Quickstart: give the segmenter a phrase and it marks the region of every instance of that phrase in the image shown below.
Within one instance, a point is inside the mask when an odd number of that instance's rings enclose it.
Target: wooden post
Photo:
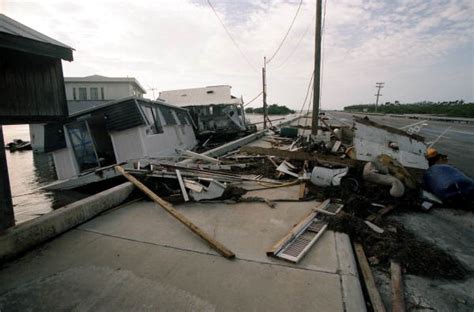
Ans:
[[[366,287],[372,306],[374,312],[384,312],[386,311],[384,306],[379,292],[376,286],[371,269],[369,265],[362,245],[358,243],[353,244],[355,252],[365,283]]]
[[[13,206],[12,202],[10,186],[8,170],[5,152],[4,148],[5,144],[3,136],[3,130],[0,124],[0,187],[0,231],[4,230],[15,225]]]
[[[312,129],[311,133],[316,136],[319,124],[320,90],[321,70],[321,27],[322,23],[321,19],[322,13],[322,0],[316,0],[316,18],[315,41],[315,53],[314,64],[313,97],[312,124]]]
[[[406,311],[405,307],[404,294],[403,282],[401,268],[400,264],[391,260],[391,267],[390,265],[391,275],[391,283],[392,305],[392,312],[404,312]]]
[[[231,250],[227,249],[224,245],[217,241],[199,228],[188,219],[182,214],[174,208],[172,204],[164,200],[157,195],[142,183],[130,174],[125,171],[123,167],[120,166],[116,166],[115,169],[124,176],[137,187],[146,194],[146,195],[179,221],[204,240],[214,249],[226,258],[231,259],[235,257],[235,254]]]

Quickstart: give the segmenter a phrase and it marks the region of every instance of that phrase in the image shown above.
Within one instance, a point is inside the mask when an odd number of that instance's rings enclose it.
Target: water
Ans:
[[[16,222],[18,224],[42,215],[85,196],[75,192],[51,192],[37,189],[52,182],[57,179],[51,154],[35,153],[31,151],[19,151],[11,153],[6,150],[6,155]],[[28,125],[15,125],[11,126],[3,126],[4,140],[6,144],[14,139],[30,140]]]

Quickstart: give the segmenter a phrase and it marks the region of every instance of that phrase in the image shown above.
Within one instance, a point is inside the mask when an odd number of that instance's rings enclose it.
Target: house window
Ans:
[[[76,88],[73,88],[73,100],[77,100],[76,93]]]
[[[91,100],[97,100],[99,99],[98,94],[98,88],[90,88],[90,96]]]
[[[87,100],[87,88],[78,88],[79,90],[79,100]]]
[[[170,109],[166,107],[160,107],[160,110],[163,116],[166,123],[166,125],[176,125],[177,123],[175,118],[172,113],[171,109]]]
[[[105,99],[104,94],[104,89],[105,88],[101,87],[101,99],[104,100]]]

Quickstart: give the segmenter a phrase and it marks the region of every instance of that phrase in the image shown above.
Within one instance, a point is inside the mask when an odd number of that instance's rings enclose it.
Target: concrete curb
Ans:
[[[6,230],[0,237],[0,263],[13,258],[37,245],[62,233],[92,218],[102,212],[123,203],[132,192],[134,188],[130,181],[107,190],[60,208],[42,216]]]

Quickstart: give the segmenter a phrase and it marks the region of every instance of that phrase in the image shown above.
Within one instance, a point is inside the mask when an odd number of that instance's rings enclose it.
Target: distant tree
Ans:
[[[245,113],[250,113],[248,114],[254,113],[254,108],[250,107],[249,107],[245,109]]]
[[[281,106],[277,104],[272,104],[267,107],[267,111],[269,115],[285,115],[295,113],[295,111],[290,109],[289,108],[285,106]],[[257,108],[247,108],[245,111],[246,113],[250,113],[263,114],[263,110],[262,106]]]

